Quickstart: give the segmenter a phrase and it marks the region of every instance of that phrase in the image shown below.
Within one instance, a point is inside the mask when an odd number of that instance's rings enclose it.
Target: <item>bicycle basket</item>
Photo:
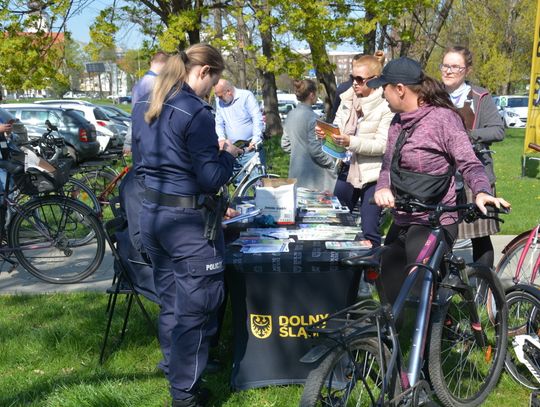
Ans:
[[[51,165],[54,169],[53,171],[49,171],[34,167],[27,168],[25,172],[14,176],[15,185],[20,192],[27,195],[37,195],[43,193],[51,192],[60,190],[64,184],[68,181],[73,160],[70,158],[58,160],[58,161],[55,165]]]

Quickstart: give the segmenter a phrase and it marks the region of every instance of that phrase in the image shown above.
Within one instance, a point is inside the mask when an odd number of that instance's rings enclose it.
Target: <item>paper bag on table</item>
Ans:
[[[296,179],[292,179],[278,178],[274,179],[266,177],[263,181],[263,187],[256,187],[255,202],[256,207],[261,210],[261,213],[265,215],[271,215],[278,224],[294,224],[296,211]]]

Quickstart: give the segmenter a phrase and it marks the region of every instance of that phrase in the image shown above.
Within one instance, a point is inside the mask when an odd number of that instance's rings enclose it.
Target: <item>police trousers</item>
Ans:
[[[161,302],[161,308],[159,318],[159,339],[163,357],[160,366],[168,378],[173,399],[185,399],[196,392],[200,376],[207,364],[210,339],[217,331],[217,312],[224,299],[224,266],[223,262],[224,248],[223,234],[220,228],[216,240],[210,241],[203,237],[204,221],[200,210],[159,205],[144,200],[140,221],[142,242],[147,253],[152,260],[156,290]]]

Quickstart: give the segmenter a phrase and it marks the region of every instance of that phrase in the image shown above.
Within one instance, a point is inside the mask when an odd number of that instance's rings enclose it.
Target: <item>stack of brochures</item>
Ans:
[[[270,253],[289,252],[289,243],[291,240],[289,237],[289,231],[285,228],[249,228],[241,232],[239,238],[231,244],[241,246],[240,252],[244,253]]]
[[[330,241],[352,241],[356,240],[357,236],[361,232],[361,228],[356,226],[328,225],[329,224],[307,224],[303,223],[298,225],[298,229],[289,231],[289,233],[297,236],[298,240],[307,240]]]
[[[339,215],[349,213],[349,209],[341,204],[338,198],[329,193],[315,191],[304,188],[297,188],[297,204],[299,221],[303,223],[341,224],[341,221]]]

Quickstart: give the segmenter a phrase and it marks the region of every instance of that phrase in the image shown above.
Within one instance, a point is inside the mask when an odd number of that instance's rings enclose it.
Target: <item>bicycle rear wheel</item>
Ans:
[[[21,265],[31,274],[47,282],[61,284],[78,282],[86,278],[96,271],[103,259],[105,247],[105,239],[100,222],[91,209],[73,199],[57,196],[39,197],[21,206],[21,213],[15,214],[9,226],[8,240],[9,244]]]
[[[540,243],[534,243],[534,239],[528,250],[528,252],[522,264],[519,281],[514,281],[519,260],[522,253],[527,245],[528,235],[524,235],[522,238],[515,242],[512,246],[503,256],[497,265],[496,272],[504,288],[508,288],[515,284],[520,282],[528,284],[532,284],[532,274],[535,263],[540,253]]]
[[[119,192],[117,186],[112,189],[110,193],[105,196],[101,196],[104,191],[114,180],[117,174],[112,169],[106,168],[85,172],[80,175],[80,180],[86,184],[93,191],[101,206],[104,219],[108,219],[113,218],[110,207],[110,203],[112,199],[118,196]]]
[[[540,383],[537,372],[540,372],[540,349],[534,346],[534,343],[540,344],[539,331],[540,333],[540,291],[535,287],[530,286],[525,289],[518,286],[508,291],[506,297],[508,308],[508,327],[509,341],[505,365],[507,372],[517,381],[524,386],[532,390],[536,390],[540,389]],[[522,352],[530,366],[527,366],[518,359],[518,352]],[[536,373],[536,377],[529,369],[529,367]]]
[[[429,375],[437,397],[446,406],[476,406],[482,403],[496,384],[502,371],[507,343],[507,310],[501,284],[489,268],[468,267],[466,271],[469,279],[469,286],[474,290],[474,304],[479,320],[479,325],[473,320],[464,289],[459,286],[451,290],[451,297],[435,311],[432,321],[429,354]],[[488,315],[487,305],[488,291],[492,292],[493,319]],[[479,339],[481,337],[484,342],[483,346]]]
[[[247,197],[251,198],[255,197],[256,188],[263,186],[263,179],[268,178],[279,178],[279,176],[275,174],[267,174],[265,175],[260,175],[250,180],[244,185],[239,187],[237,191],[236,190],[232,198],[239,197]]]
[[[382,365],[386,368],[390,353],[386,347],[380,352],[377,339],[369,338],[358,339],[347,345],[348,350],[340,346],[335,349],[325,357],[317,368],[310,372],[306,381],[300,404],[301,407],[329,406],[374,406],[381,396],[382,382],[383,384]],[[394,374],[393,385],[389,386],[388,400],[399,392],[399,382]],[[380,354],[387,360],[381,360]]]

